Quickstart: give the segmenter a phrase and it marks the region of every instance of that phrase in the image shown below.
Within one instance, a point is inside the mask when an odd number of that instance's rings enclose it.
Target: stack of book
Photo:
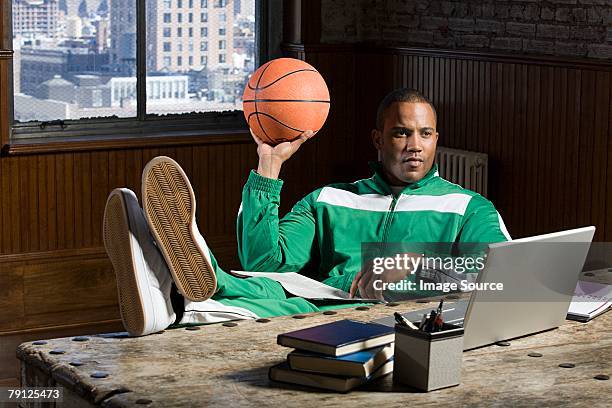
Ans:
[[[394,335],[394,328],[374,323],[367,323],[347,319],[278,335],[277,341],[279,345],[296,348],[288,354],[287,361],[270,368],[269,375],[271,380],[320,388],[336,391],[346,392],[371,380],[385,375],[393,371]]]

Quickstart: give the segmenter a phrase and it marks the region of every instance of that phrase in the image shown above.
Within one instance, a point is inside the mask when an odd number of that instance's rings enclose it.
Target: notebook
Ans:
[[[391,343],[394,339],[394,328],[374,323],[369,323],[346,319],[278,335],[276,342],[280,345],[332,356],[340,356]]]
[[[607,311],[612,304],[612,286],[593,282],[578,281],[567,315],[567,319],[586,322]]]
[[[335,376],[308,372],[296,371],[291,369],[286,361],[269,369],[269,376],[270,380],[313,387],[342,392],[347,392],[376,378],[381,377],[393,371],[393,360],[390,359],[371,375],[368,377],[351,377]]]
[[[324,374],[358,377],[367,377],[371,374],[394,355],[394,342],[388,345],[365,350],[337,357],[333,357],[315,353],[298,350],[295,350],[288,354],[287,360],[291,369],[293,370],[313,372]]]

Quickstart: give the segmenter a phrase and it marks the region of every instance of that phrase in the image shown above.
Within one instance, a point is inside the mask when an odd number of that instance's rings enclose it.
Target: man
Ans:
[[[361,265],[361,243],[366,242],[497,242],[509,239],[501,218],[491,203],[477,194],[441,179],[434,164],[437,139],[435,108],[425,97],[412,89],[400,89],[391,93],[382,101],[377,114],[377,129],[372,131],[372,140],[380,154],[381,162],[373,165],[375,174],[369,179],[323,187],[306,196],[281,220],[278,215],[282,181],[278,179],[281,167],[313,133],[305,132],[299,139],[270,147],[253,135],[258,147],[259,163],[257,172],[252,171],[244,188],[237,224],[239,255],[244,269],[256,271],[298,271],[337,288],[367,297],[374,295],[372,273]],[[188,179],[178,164],[169,158],[159,157],[151,161],[144,169],[142,182],[144,217],[139,211],[135,196],[124,190],[115,190],[109,198],[105,215],[105,245],[117,274],[120,304],[123,319],[130,334],[141,335],[160,330],[172,323],[208,322],[231,318],[249,318],[309,312],[348,305],[318,305],[298,297],[292,297],[275,281],[265,278],[241,279],[222,271],[196,227],[195,218],[195,197]],[[392,281],[405,277],[391,274],[381,278]],[[170,275],[179,293],[172,295]],[[143,238],[136,239],[139,229]]]
[[[361,243],[393,242],[398,243],[421,242],[498,242],[510,239],[502,220],[492,204],[482,196],[440,178],[434,163],[438,134],[436,130],[436,112],[432,103],[417,91],[410,89],[398,89],[387,95],[378,107],[376,127],[370,135],[382,161],[373,165],[374,174],[371,178],[350,183],[329,185],[313,192],[297,203],[281,221],[278,217],[278,206],[282,182],[278,177],[282,165],[311,134],[306,134],[291,144],[283,143],[273,147],[265,144],[255,136],[260,159],[257,172],[251,172],[243,192],[243,200],[238,219],[239,254],[243,267],[248,270],[285,271],[302,271],[334,287],[370,298],[374,296],[373,281],[376,277],[361,265]],[[395,276],[390,280],[396,280],[404,276]]]

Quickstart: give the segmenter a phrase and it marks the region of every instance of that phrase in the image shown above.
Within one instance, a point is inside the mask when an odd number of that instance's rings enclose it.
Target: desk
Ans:
[[[344,309],[333,315],[311,314],[301,318],[287,316],[271,319],[267,322],[242,321],[232,328],[219,324],[203,326],[198,330],[177,329],[139,338],[92,336],[85,341],[75,341],[71,338],[54,339],[43,345],[23,344],[18,348],[18,357],[22,363],[22,385],[27,386],[64,386],[64,406],[101,406],[111,407],[140,406],[175,407],[215,406],[224,407],[245,406],[376,407],[445,405],[450,406],[484,405],[489,406],[609,406],[612,393],[612,380],[598,380],[593,377],[599,374],[612,375],[612,312],[607,313],[586,324],[568,321],[558,329],[512,340],[510,346],[504,347],[495,345],[464,352],[461,385],[429,393],[422,393],[410,388],[393,384],[391,375],[345,395],[323,392],[303,387],[270,382],[267,377],[268,368],[284,359],[290,350],[276,345],[276,334],[345,318],[369,320],[385,316],[397,310],[402,312],[437,305],[409,302],[394,306],[377,305],[367,310]],[[107,372],[109,377],[98,379],[89,376],[95,372]],[[576,368],[560,368],[559,363],[574,363]],[[612,276],[595,276],[592,280],[612,280]],[[73,368],[69,363],[78,360],[84,364]],[[531,352],[541,353],[542,357],[528,357]],[[64,354],[49,354],[56,349],[64,350]]]

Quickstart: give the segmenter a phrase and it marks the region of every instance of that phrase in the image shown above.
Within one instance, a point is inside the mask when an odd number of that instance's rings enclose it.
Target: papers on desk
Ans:
[[[281,284],[286,291],[296,296],[314,300],[324,300],[347,301],[356,303],[361,302],[381,302],[375,299],[351,298],[348,293],[294,272],[262,272],[236,271],[232,270],[231,273],[238,276],[247,277],[264,277],[275,281]]]
[[[607,311],[612,305],[612,286],[608,285],[591,282],[579,281],[576,287],[575,293],[569,308],[567,315],[567,319],[586,322],[599,315]]]

